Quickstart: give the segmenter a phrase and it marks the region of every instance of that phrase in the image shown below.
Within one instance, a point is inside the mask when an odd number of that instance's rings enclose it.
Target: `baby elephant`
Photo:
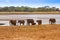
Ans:
[[[21,26],[22,23],[24,26],[25,22],[24,20],[18,20],[18,24],[19,22]]]
[[[37,20],[36,23],[37,21],[38,25],[41,25],[42,24],[42,20]]]
[[[36,23],[32,23],[32,25],[36,25]]]

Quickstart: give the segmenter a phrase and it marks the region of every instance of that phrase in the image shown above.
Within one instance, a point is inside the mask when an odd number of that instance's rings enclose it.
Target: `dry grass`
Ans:
[[[6,26],[4,27],[0,26],[0,40],[60,40],[60,25],[36,25],[34,26],[12,26],[10,27]]]
[[[2,15],[7,14],[60,14],[60,12],[55,11],[57,12],[53,11],[55,12],[0,12],[0,16],[2,13]]]

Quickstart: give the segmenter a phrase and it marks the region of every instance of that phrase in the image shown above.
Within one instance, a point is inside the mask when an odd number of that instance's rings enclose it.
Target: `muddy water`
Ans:
[[[5,24],[4,27],[5,25],[9,26],[9,20],[14,19],[18,20],[22,20],[22,19],[26,21],[26,19],[34,19],[36,23],[36,20],[41,19],[42,20],[42,24],[49,24],[49,19],[51,18],[55,18],[56,20],[56,24],[60,24],[60,14],[27,14],[21,15],[23,14],[19,15],[0,15],[0,19],[4,19],[2,20],[0,20],[0,23],[4,23]],[[5,20],[6,19],[8,20]],[[25,24],[26,24],[26,23],[25,22]]]

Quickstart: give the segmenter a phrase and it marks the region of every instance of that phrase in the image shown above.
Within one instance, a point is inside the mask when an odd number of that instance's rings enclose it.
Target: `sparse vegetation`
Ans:
[[[10,26],[12,27],[5,26],[7,27],[3,26],[5,27],[0,26],[0,40],[60,40],[60,24],[55,24],[53,25],[40,25],[28,26]]]
[[[0,12],[0,15],[7,15],[12,14],[10,15],[17,14],[60,14],[60,12]]]
[[[59,8],[46,6],[43,7],[33,8],[25,6],[17,7],[12,6],[8,7],[0,7],[0,12],[47,12],[56,11],[60,11]]]

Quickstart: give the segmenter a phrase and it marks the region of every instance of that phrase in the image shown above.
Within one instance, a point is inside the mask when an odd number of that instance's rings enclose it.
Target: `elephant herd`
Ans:
[[[26,19],[27,23],[27,25],[31,25],[29,24],[33,25],[36,25],[36,24],[33,19]],[[54,18],[50,18],[49,20],[49,24],[54,24],[56,21],[56,19]],[[9,21],[12,25],[16,26],[16,20],[11,20]],[[25,20],[18,20],[18,22],[21,26],[21,24],[24,25],[25,24]],[[37,20],[35,21],[39,24],[38,25],[40,25],[42,24],[42,20]]]

